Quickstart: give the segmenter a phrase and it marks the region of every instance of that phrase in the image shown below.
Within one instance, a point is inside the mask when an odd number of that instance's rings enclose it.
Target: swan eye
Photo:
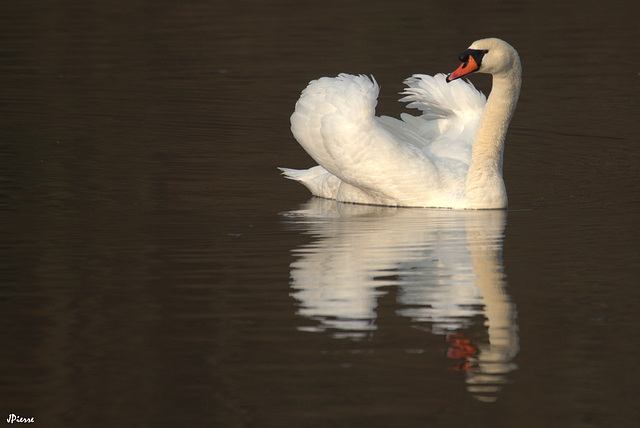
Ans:
[[[471,52],[471,50],[467,49],[458,56],[459,61],[463,63],[467,62],[470,54]]]

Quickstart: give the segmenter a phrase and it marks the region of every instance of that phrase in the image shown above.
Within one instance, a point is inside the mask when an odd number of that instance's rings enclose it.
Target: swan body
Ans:
[[[470,209],[503,209],[507,207],[507,196],[502,173],[502,158],[506,133],[519,96],[521,83],[521,67],[517,51],[499,38],[477,40],[459,58],[462,63],[458,69],[449,75],[415,75],[405,80],[406,88],[400,101],[409,103],[406,107],[421,110],[420,117],[404,113],[400,119],[375,115],[379,87],[375,80],[362,75],[341,74],[334,78],[325,77],[312,81],[302,93],[291,119],[291,130],[297,141],[319,165],[307,170],[281,169],[286,177],[301,182],[316,196],[345,202],[394,206]],[[493,74],[493,85],[488,100],[471,83],[456,79],[474,71]]]

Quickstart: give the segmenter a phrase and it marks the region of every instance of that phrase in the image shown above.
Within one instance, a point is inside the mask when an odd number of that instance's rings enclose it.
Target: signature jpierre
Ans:
[[[9,414],[7,419],[7,423],[34,423],[34,417],[26,418],[12,413],[10,414]]]

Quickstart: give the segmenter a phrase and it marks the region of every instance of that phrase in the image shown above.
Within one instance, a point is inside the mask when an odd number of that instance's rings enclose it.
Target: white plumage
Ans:
[[[464,208],[506,208],[506,194],[502,177],[502,153],[507,126],[515,107],[520,85],[519,60],[514,49],[503,41],[496,39],[486,39],[474,43],[469,49],[484,50],[482,63],[477,70],[482,72],[486,61],[490,73],[494,74],[494,93],[497,85],[517,86],[514,99],[513,91],[501,91],[492,109],[488,100],[470,83],[460,80],[449,81],[443,73],[433,76],[415,75],[404,82],[407,86],[401,101],[408,102],[407,108],[419,109],[422,115],[401,114],[401,120],[385,116],[375,116],[379,87],[375,80],[362,75],[341,74],[334,78],[325,77],[312,81],[302,93],[291,119],[291,129],[296,139],[319,165],[307,170],[281,169],[287,178],[297,180],[309,188],[314,195],[345,202],[398,206]],[[491,57],[494,52],[511,54],[517,61],[517,74],[504,81],[502,68],[496,67]],[[475,138],[484,112],[485,118],[483,138]],[[472,172],[469,167],[475,162]]]

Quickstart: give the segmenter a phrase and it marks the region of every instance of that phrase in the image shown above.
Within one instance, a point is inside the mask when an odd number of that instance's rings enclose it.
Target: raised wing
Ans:
[[[401,115],[402,121],[384,116],[380,118],[384,126],[403,136],[407,141],[418,146],[434,160],[439,161],[447,159],[457,160],[469,165],[473,141],[487,98],[469,82],[458,79],[447,84],[444,73],[433,76],[417,74],[405,80],[406,89],[402,94],[406,96],[399,101],[408,102],[407,107],[417,109],[422,112],[422,116],[415,116],[405,113]]]
[[[365,76],[341,74],[335,78],[322,78],[311,82],[301,95],[291,120],[293,134],[305,150],[325,169],[348,184],[371,194],[397,200],[406,199],[407,193],[415,192],[418,187],[423,189],[437,179],[437,169],[427,155],[418,147],[405,141],[380,124],[374,114],[379,88],[376,82]]]

